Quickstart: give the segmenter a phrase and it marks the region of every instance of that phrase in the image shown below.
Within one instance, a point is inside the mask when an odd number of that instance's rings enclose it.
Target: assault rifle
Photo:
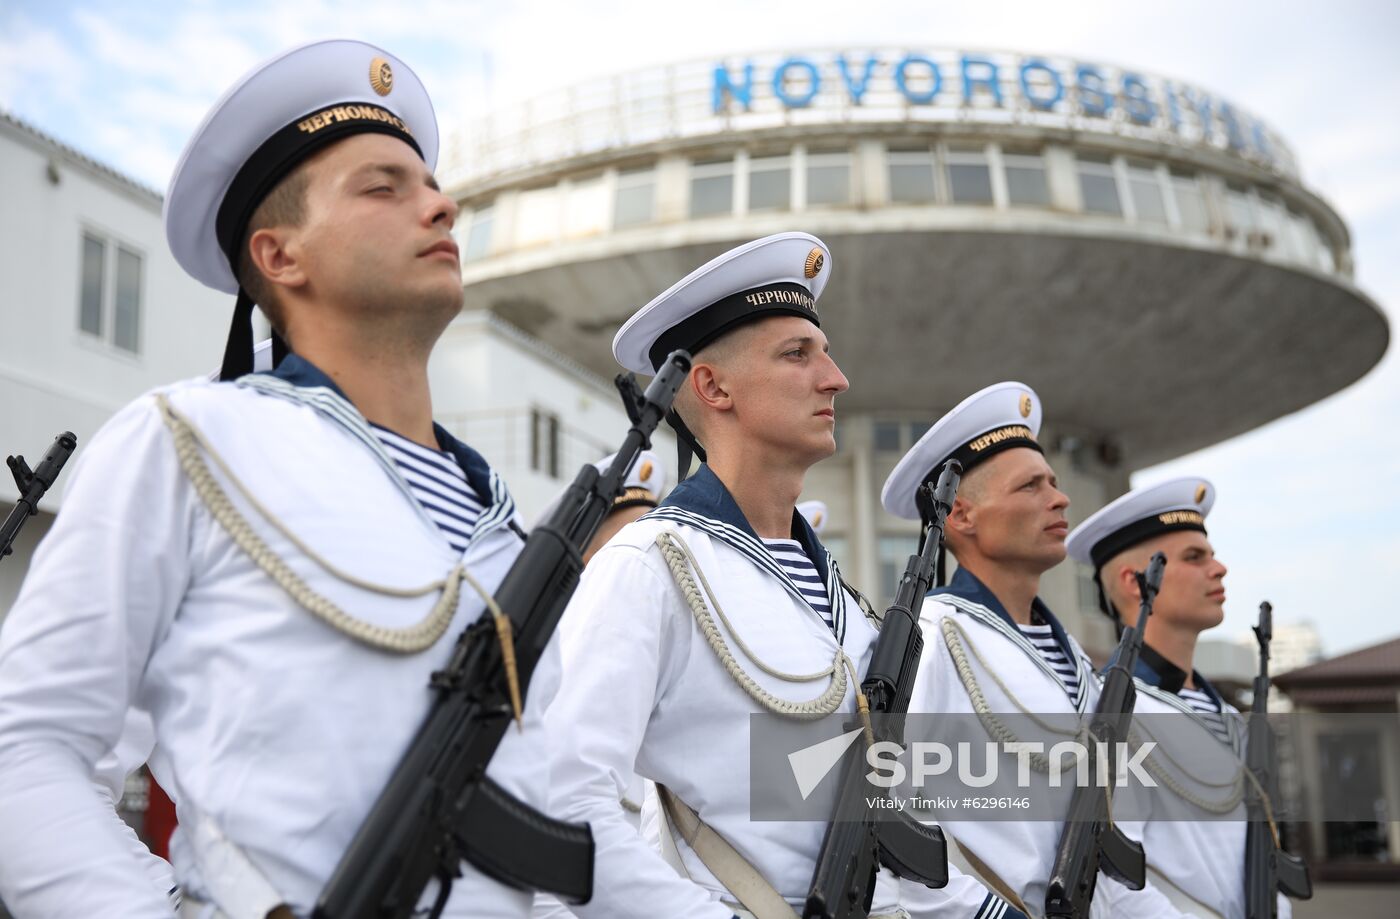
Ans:
[[[441,915],[463,859],[497,881],[519,889],[547,891],[571,902],[586,902],[592,894],[593,842],[589,827],[555,820],[513,797],[484,773],[513,717],[518,719],[532,674],[578,582],[583,563],[581,555],[622,490],[628,470],[649,441],[690,369],[690,355],[679,349],[671,353],[643,395],[628,374],[616,380],[632,424],[610,468],[602,474],[590,463],[584,466],[547,522],[535,528],[494,594],[506,623],[485,614],[463,631],[446,666],[431,677],[438,698],[320,896],[313,915],[319,919],[400,919],[411,915],[431,878],[441,884],[430,916]]]
[[[1045,916],[1087,919],[1100,870],[1133,890],[1141,890],[1146,882],[1145,854],[1140,844],[1128,837],[1112,823],[1109,808],[1110,789],[1086,785],[1074,790],[1046,891]],[[1127,741],[1136,697],[1133,676],[1142,646],[1143,635],[1161,580],[1167,558],[1160,552],[1153,554],[1146,572],[1135,572],[1140,594],[1139,614],[1135,625],[1125,628],[1107,673],[1089,729],[1089,777],[1100,776],[1099,755],[1109,756],[1106,772],[1111,782],[1116,780],[1116,750]]]
[[[19,495],[16,505],[0,526],[0,558],[12,554],[12,544],[28,517],[37,514],[39,501],[56,480],[66,462],[74,451],[77,443],[75,435],[66,431],[56,437],[37,469],[31,470],[21,454],[8,456],[6,461],[13,475]]]
[[[946,843],[940,827],[924,825],[902,813],[876,822],[866,800],[873,793],[864,777],[864,743],[858,742],[843,768],[833,819],[828,826],[804,910],[803,919],[866,919],[871,908],[878,866],[883,865],[900,877],[915,880],[933,889],[948,883]],[[921,485],[916,501],[927,524],[919,552],[909,558],[893,603],[886,611],[862,688],[871,714],[892,716],[907,713],[924,641],[918,623],[923,598],[935,584],[935,558],[943,539],[946,517],[952,508],[962,468],[955,460],[946,463],[935,486]],[[878,737],[866,736],[865,741],[888,740],[903,745],[901,719],[889,717],[878,720]]]
[[[1249,723],[1246,765],[1256,780],[1248,785],[1246,801],[1248,817],[1245,856],[1246,919],[1274,919],[1277,915],[1277,894],[1280,889],[1289,896],[1300,899],[1311,899],[1312,887],[1307,865],[1302,859],[1283,850],[1275,833],[1271,802],[1278,800],[1275,739],[1267,720],[1269,685],[1269,651],[1272,635],[1272,606],[1266,601],[1260,604],[1259,623],[1254,629],[1260,648],[1260,668],[1253,684],[1253,709]]]

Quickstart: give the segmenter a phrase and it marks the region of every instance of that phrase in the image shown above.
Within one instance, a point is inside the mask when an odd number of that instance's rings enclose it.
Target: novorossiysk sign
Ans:
[[[794,55],[738,62],[717,62],[713,69],[712,110],[715,115],[733,115],[773,106],[794,110],[825,105],[867,107],[873,103],[909,107],[956,108],[976,118],[981,113],[1017,111],[1036,116],[1080,117],[1112,131],[1118,125],[1173,133],[1180,141],[1220,148],[1292,173],[1292,157],[1283,143],[1263,123],[1225,101],[1192,86],[1112,66],[1001,53],[931,52],[900,51]]]

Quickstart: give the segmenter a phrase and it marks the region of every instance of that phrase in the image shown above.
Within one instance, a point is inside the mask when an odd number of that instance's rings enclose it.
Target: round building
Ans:
[[[1388,343],[1388,326],[1378,306],[1354,285],[1349,234],[1337,211],[1304,183],[1289,145],[1261,120],[1202,87],[1118,66],[1067,58],[949,49],[835,48],[689,62],[581,83],[476,122],[448,144],[441,179],[463,208],[458,224],[467,308],[488,311],[601,375],[615,373],[610,341],[628,315],[698,265],[739,242],[791,228],[815,233],[831,246],[833,274],[819,308],[835,356],[853,385],[838,401],[838,454],[809,475],[807,493],[831,507],[826,538],[853,582],[875,597],[889,597],[913,543],[915,530],[879,507],[878,491],[892,465],[932,421],[973,390],[1007,378],[1035,387],[1046,407],[1042,442],[1072,501],[1072,525],[1126,489],[1130,471],[1221,441],[1311,404],[1357,380],[1378,362]],[[1042,594],[1091,651],[1103,652],[1113,640],[1084,572],[1067,563],[1046,576]]]

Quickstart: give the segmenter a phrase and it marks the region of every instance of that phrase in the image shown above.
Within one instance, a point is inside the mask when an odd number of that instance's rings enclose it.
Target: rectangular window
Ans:
[[[1007,184],[1008,200],[1012,206],[1048,207],[1050,203],[1044,160],[1040,154],[1004,153],[1003,158]]]
[[[84,232],[82,251],[82,280],[79,325],[81,330],[100,337],[103,332],[102,319],[106,245],[104,241]]]
[[[82,254],[80,298],[78,323],[80,330],[132,354],[140,354],[143,269],[143,258],[140,253],[91,231],[82,233]]]
[[[749,188],[749,210],[787,210],[791,208],[791,171],[790,158],[786,156],[755,158],[750,160]]]
[[[1143,223],[1166,224],[1168,219],[1160,181],[1155,166],[1151,164],[1130,162],[1127,167],[1128,181],[1133,202],[1136,221]]]
[[[515,210],[515,244],[521,247],[555,242],[561,230],[561,197],[558,186],[549,186],[522,191],[519,194]]]
[[[1234,183],[1227,183],[1225,198],[1228,224],[1242,237],[1254,231],[1256,224],[1248,187]]]
[[[879,590],[881,595],[876,608],[882,611],[893,601],[895,591],[907,565],[909,557],[918,550],[918,536],[911,534],[903,536],[882,536],[877,539],[877,551],[879,571]]]
[[[1173,169],[1171,173],[1171,184],[1183,228],[1199,232],[1209,231],[1209,217],[1202,188],[1195,174],[1190,172]]]
[[[142,266],[140,255],[118,245],[117,249],[113,343],[118,347],[133,353],[140,353],[140,301]]]
[[[1076,159],[1077,170],[1084,212],[1121,216],[1123,212],[1115,174],[1111,163],[1107,157],[1079,154]]]
[[[491,204],[473,211],[463,255],[463,262],[471,262],[485,258],[490,252],[494,208]]]
[[[565,200],[564,232],[566,237],[575,238],[601,234],[606,228],[607,195],[602,175],[572,180]]]
[[[734,206],[734,166],[732,160],[692,164],[690,190],[690,217],[700,217],[732,214]]]
[[[559,478],[559,421],[557,415],[537,409],[531,409],[531,468],[554,478]]]
[[[652,222],[655,218],[655,170],[648,167],[642,169],[621,171],[618,176],[614,208],[614,226],[618,228]]]
[[[809,154],[807,158],[807,202],[808,206],[843,205],[851,202],[850,157],[846,152]]]
[[[989,205],[994,202],[988,158],[984,149],[953,149],[947,153],[947,172],[951,199],[954,204],[968,204]]]
[[[874,425],[874,444],[875,450],[883,452],[900,452],[903,448],[901,436],[901,426],[899,422],[891,421],[877,421]]]
[[[891,201],[905,203],[931,203],[935,200],[934,161],[932,151],[889,151],[888,159],[889,192]]]

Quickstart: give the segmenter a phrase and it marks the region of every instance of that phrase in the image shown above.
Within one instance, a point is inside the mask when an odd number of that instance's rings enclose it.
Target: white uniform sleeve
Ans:
[[[589,565],[560,625],[563,675],[558,694],[544,717],[553,749],[551,772],[553,809],[560,818],[591,823],[596,853],[593,897],[587,905],[570,907],[579,917],[706,919],[729,919],[732,911],[713,900],[706,890],[677,874],[627,820],[621,803],[655,703],[666,685],[666,650],[685,637],[677,632],[677,626],[688,628],[690,619],[666,615],[666,598],[677,590],[645,562],[645,556],[635,547],[614,545],[599,553]]]
[[[94,772],[96,763],[116,747],[130,701],[150,655],[177,608],[188,578],[191,501],[152,401],[143,398],[120,412],[80,451],[70,475],[65,502],[49,534],[39,546],[18,599],[0,631],[0,896],[12,911],[24,917],[104,915],[119,903],[124,917],[171,917],[173,906],[133,850],[130,833]]]

